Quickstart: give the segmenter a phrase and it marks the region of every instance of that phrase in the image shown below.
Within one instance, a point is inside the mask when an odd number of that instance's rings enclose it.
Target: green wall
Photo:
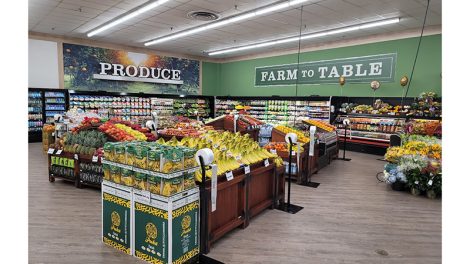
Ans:
[[[295,96],[295,86],[254,87],[255,67],[291,63],[297,63],[297,54],[286,55],[225,63],[215,63],[203,62],[202,83],[203,95],[257,96],[267,96],[274,95]],[[317,51],[301,53],[300,62],[352,57],[396,52],[398,56],[396,66],[395,83],[381,83],[381,87],[376,91],[376,96],[391,97],[401,97],[403,90],[399,83],[400,78],[404,75],[410,76],[419,38],[404,39]],[[408,96],[415,96],[424,91],[434,91],[441,96],[441,34],[423,37],[419,54]],[[298,95],[315,95],[326,96],[341,95],[341,89],[339,85],[333,84],[324,84],[320,85],[298,85]],[[373,92],[368,83],[353,84],[346,81],[343,90],[343,96],[373,96]]]
[[[203,62],[202,67],[202,94],[205,95],[218,95],[218,91],[217,91],[220,86],[220,72],[221,64],[217,63],[205,62]]]

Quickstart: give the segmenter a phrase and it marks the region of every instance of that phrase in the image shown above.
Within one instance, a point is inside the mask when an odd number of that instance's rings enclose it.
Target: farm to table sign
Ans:
[[[267,86],[286,85],[305,84],[338,84],[338,78],[342,75],[345,77],[347,82],[356,83],[363,83],[378,80],[382,82],[393,82],[395,75],[395,68],[397,57],[396,53],[386,54],[328,60],[289,64],[259,67],[255,68],[255,86]]]
[[[200,62],[196,60],[160,56],[153,54],[147,54],[71,44],[63,43],[64,71],[64,87],[68,89],[79,90],[92,90],[96,91],[100,90],[112,92],[147,93],[198,94],[200,90],[199,85],[199,80]]]

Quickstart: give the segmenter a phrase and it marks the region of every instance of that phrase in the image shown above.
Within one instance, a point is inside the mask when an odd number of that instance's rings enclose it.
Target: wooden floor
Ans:
[[[215,244],[209,256],[226,263],[398,263],[428,264],[441,263],[441,201],[411,196],[410,194],[393,191],[383,184],[377,182],[375,174],[383,168],[383,161],[377,161],[378,156],[350,152],[351,162],[335,161],[316,175],[314,181],[321,183],[317,189],[292,185],[292,202],[305,208],[294,216],[275,210],[269,210],[252,219],[248,228],[235,230]],[[40,144],[29,144],[29,258],[31,263],[146,263],[123,254],[103,244],[100,239],[101,221],[101,210],[100,191],[93,189],[77,189],[71,184],[58,180],[54,183],[49,183],[47,177],[46,156],[42,153]],[[385,250],[389,255],[377,254],[381,250]]]

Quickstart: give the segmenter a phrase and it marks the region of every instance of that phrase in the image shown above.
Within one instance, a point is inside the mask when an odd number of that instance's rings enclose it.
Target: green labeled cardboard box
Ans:
[[[132,254],[132,234],[131,230],[133,218],[132,209],[132,188],[117,184],[109,181],[103,180],[102,187],[102,239],[104,243],[130,255]]]
[[[199,253],[199,190],[194,188],[169,197],[152,194],[146,191],[142,191],[134,189],[133,193],[134,213],[134,256],[141,259],[155,264],[164,263],[177,264],[184,263],[194,257]]]

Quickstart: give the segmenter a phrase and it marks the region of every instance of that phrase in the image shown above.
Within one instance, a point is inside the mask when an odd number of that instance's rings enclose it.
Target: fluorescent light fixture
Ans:
[[[95,29],[88,33],[87,34],[88,37],[91,37],[124,22],[144,13],[148,11],[169,1],[170,0],[158,0],[156,1],[150,1],[130,11],[126,14],[118,18]]]
[[[195,34],[204,31],[211,29],[218,28],[223,26],[252,18],[258,16],[270,13],[296,5],[309,1],[310,0],[292,0],[272,5],[268,5],[252,11],[238,15],[230,17],[214,22],[189,29],[165,36],[160,37],[144,43],[145,46],[149,46],[161,43]]]
[[[356,25],[335,29],[307,34],[300,37],[300,40],[304,40],[309,39],[316,38],[348,32],[353,31],[375,27],[396,23],[400,22],[400,18],[395,18],[391,19],[383,20],[372,22]],[[231,53],[244,50],[253,49],[281,44],[291,42],[299,41],[299,36],[290,37],[281,39],[258,43],[237,47],[208,52],[208,55],[211,56],[222,54]]]

